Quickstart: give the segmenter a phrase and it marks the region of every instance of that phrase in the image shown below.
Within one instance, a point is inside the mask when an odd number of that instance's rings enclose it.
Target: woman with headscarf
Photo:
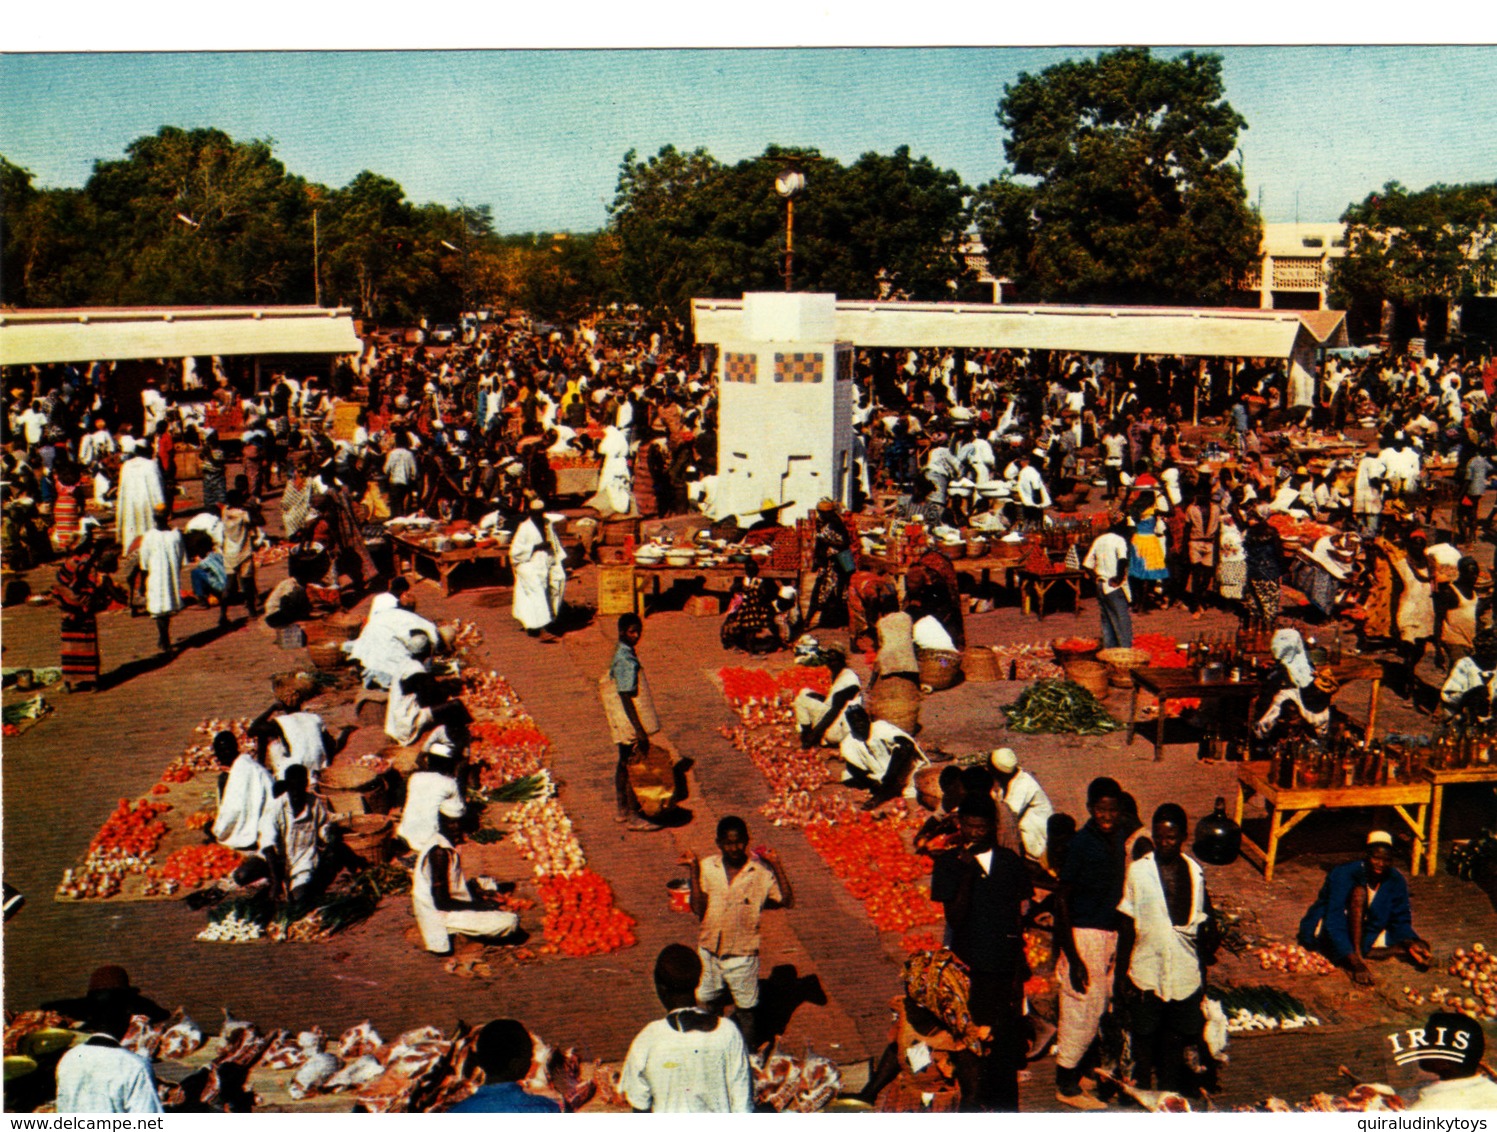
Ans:
[[[1218,534],[1218,553],[1216,569],[1216,590],[1225,601],[1239,602],[1243,600],[1247,577],[1247,568],[1244,544],[1244,534],[1235,509],[1228,507],[1221,512]]]
[[[926,551],[908,571],[906,577],[906,598],[908,604],[917,604],[925,612],[936,618],[946,630],[957,649],[965,648],[965,631],[960,599],[958,574],[952,562],[937,548]]]
[[[1282,542],[1278,533],[1267,521],[1265,507],[1256,514],[1244,537],[1244,553],[1246,564],[1247,622],[1265,628],[1272,628],[1279,616],[1281,605],[1280,585],[1283,572]]]
[[[753,653],[772,651],[780,644],[774,625],[775,613],[774,601],[778,587],[774,581],[760,575],[758,564],[751,560],[744,565],[744,577],[735,580],[729,608],[720,630],[720,639],[724,649],[736,649]]]
[[[1281,721],[1287,709],[1293,708],[1301,720],[1321,736],[1326,735],[1331,719],[1331,698],[1336,688],[1334,678],[1327,673],[1319,676],[1310,662],[1301,633],[1292,629],[1280,629],[1274,633],[1270,643],[1270,651],[1278,667],[1270,677],[1265,692],[1270,695],[1269,704],[1255,725],[1255,735],[1260,739],[1267,738]]]
[[[85,683],[96,687],[101,668],[96,615],[106,609],[119,594],[118,588],[107,571],[113,544],[96,536],[97,524],[92,518],[84,521],[82,537],[73,553],[58,567],[54,582],[53,595],[62,613],[61,630],[61,663],[65,688],[70,692]]]
[[[1164,535],[1165,521],[1160,516],[1160,491],[1154,478],[1146,473],[1138,478],[1134,486],[1137,493],[1130,508],[1134,524],[1130,553],[1129,576],[1140,584],[1136,588],[1140,594],[1149,594],[1158,604],[1167,604],[1164,591],[1170,576]]]
[[[546,631],[548,640],[555,640],[549,629],[560,613],[566,580],[564,565],[565,553],[545,512],[543,500],[531,499],[526,519],[519,524],[510,546],[510,560],[514,576],[513,615],[531,638],[538,638]]]
[[[831,612],[844,608],[847,582],[855,567],[852,536],[838,512],[836,503],[824,497],[816,506],[815,517],[816,524],[812,549],[813,567],[816,572],[807,619],[807,628],[815,628]]]

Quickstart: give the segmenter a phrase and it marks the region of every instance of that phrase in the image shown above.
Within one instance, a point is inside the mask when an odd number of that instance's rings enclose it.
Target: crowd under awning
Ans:
[[[0,311],[0,366],[214,356],[296,354],[357,354],[364,348],[355,330],[351,309],[308,306],[269,306],[259,307],[124,308],[41,309]]]
[[[1025,306],[949,303],[836,301],[836,339],[864,348],[973,348],[1042,349],[1092,353],[1287,358],[1308,350],[1347,346],[1344,311],[1266,311],[1253,309],[1077,306]],[[698,343],[714,343],[742,338],[743,300],[694,299],[693,324]]]

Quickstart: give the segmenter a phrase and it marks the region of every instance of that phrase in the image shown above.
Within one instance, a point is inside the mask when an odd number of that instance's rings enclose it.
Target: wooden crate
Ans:
[[[720,596],[713,594],[703,594],[693,596],[687,600],[684,607],[687,614],[696,617],[715,617],[720,615],[722,611]]]
[[[619,616],[625,613],[638,612],[638,593],[634,566],[628,565],[610,565],[600,567],[598,583],[598,613],[603,616]]]

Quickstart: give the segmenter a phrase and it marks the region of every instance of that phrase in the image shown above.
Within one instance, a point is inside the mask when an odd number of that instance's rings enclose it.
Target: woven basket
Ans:
[[[273,694],[276,700],[292,711],[298,710],[317,690],[317,684],[308,673],[298,670],[273,674],[270,678]]]
[[[342,837],[343,844],[354,854],[372,865],[380,865],[391,859],[394,822],[387,814],[356,814],[349,819],[346,831]]]
[[[320,773],[318,790],[331,810],[336,813],[363,814],[383,814],[388,812],[389,802],[381,769],[377,766],[361,765],[330,766]]]
[[[1111,681],[1114,687],[1128,688],[1132,687],[1131,669],[1147,666],[1151,655],[1145,650],[1133,648],[1115,648],[1101,650],[1097,655],[1097,659],[1111,668]]]
[[[1105,699],[1110,692],[1109,676],[1111,671],[1107,665],[1098,661],[1089,659],[1073,659],[1064,664],[1064,669],[1067,679],[1091,692],[1098,700]]]
[[[967,558],[981,558],[987,554],[989,544],[987,539],[978,536],[967,539],[965,549]]]
[[[325,640],[319,642],[309,643],[307,647],[308,656],[312,664],[320,670],[329,671],[339,668],[346,663],[346,658],[343,653],[339,642],[331,640]]]
[[[928,766],[915,771],[914,780],[918,800],[926,809],[935,810],[939,808],[941,800],[939,777],[942,767]]]
[[[378,753],[379,757],[384,760],[401,775],[407,777],[416,770],[420,753],[420,749],[416,747],[394,745],[381,749]]]
[[[996,682],[999,678],[998,661],[991,647],[981,646],[972,646],[962,652],[962,670],[967,680],[976,683]]]
[[[919,652],[919,675],[922,686],[928,687],[935,691],[949,689],[957,683],[962,674],[962,653],[950,650],[929,650]]]
[[[336,644],[355,639],[359,633],[358,625],[349,626],[345,621],[336,621],[331,617],[303,622],[302,626],[308,645],[322,644],[331,642]]]
[[[864,705],[870,717],[888,722],[913,735],[919,728],[922,694],[918,686],[907,679],[896,677],[881,678],[864,697]]]
[[[1101,640],[1094,638],[1067,638],[1051,639],[1051,648],[1056,661],[1063,666],[1074,660],[1096,660],[1101,647]],[[1086,642],[1087,647],[1061,648],[1062,644],[1072,642],[1079,644]]]

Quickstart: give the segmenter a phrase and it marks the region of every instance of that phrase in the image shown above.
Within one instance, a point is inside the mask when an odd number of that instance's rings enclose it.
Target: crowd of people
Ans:
[[[1446,358],[1329,359],[1317,382],[1277,364],[1016,351],[910,350],[862,356],[857,383],[853,510],[925,525],[930,545],[896,574],[829,498],[817,504],[805,594],[746,565],[721,628],[723,647],[757,653],[793,646],[805,632],[846,625],[852,648],[873,651],[878,680],[916,683],[919,652],[963,649],[967,596],[944,546],[965,531],[1003,538],[1050,531],[1098,488],[1108,506],[1075,563],[1095,580],[1103,647],[1131,646],[1134,609],[1227,607],[1272,637],[1273,674],[1255,730],[1263,742],[1288,726],[1329,733],[1332,691],[1301,630],[1281,626],[1286,591],[1306,623],[1358,624],[1361,648],[1396,651],[1395,690],[1426,711],[1487,725],[1497,668],[1488,577],[1474,553],[1494,521],[1483,500],[1494,470],[1493,368]],[[608,330],[591,318],[564,332],[499,323],[448,350],[369,347],[323,380],[277,373],[263,393],[240,389],[215,366],[211,389],[150,380],[136,403],[120,398],[108,365],[52,367],[5,374],[4,557],[12,572],[52,563],[68,688],[101,681],[100,615],[116,603],[155,620],[161,654],[173,657],[172,619],[188,602],[216,606],[227,630],[234,605],[278,628],[374,594],[361,634],[347,647],[392,744],[421,751],[397,832],[413,860],[412,906],[426,951],[450,954],[454,935],[502,940],[519,922],[464,876],[457,844],[464,810],[467,715],[433,670],[447,642],[395,568],[387,524],[400,518],[457,519],[510,532],[514,617],[531,637],[552,642],[564,624],[568,552],[556,534],[557,464],[576,457],[601,465],[592,514],[660,518],[706,512],[748,541],[775,542],[783,506],[769,499],[756,515],[716,516],[717,414],[711,355],[658,332]],[[1146,826],[1118,781],[1100,776],[1086,790],[1086,820],[1059,813],[1011,748],[998,748],[985,766],[941,770],[942,805],[915,842],[934,858],[931,897],[945,908],[945,946],[965,967],[971,1019],[989,1035],[975,1048],[948,1033],[911,992],[896,999],[893,1038],[862,1095],[892,1108],[924,1092],[933,1049],[962,1109],[1016,1110],[1021,1067],[1054,1038],[1061,1102],[1097,1109],[1112,997],[1127,998],[1134,1083],[1177,1091],[1213,1072],[1203,974],[1214,949],[1205,873],[1186,852],[1187,815],[1166,802]],[[749,1111],[762,910],[794,905],[793,885],[773,850],[750,852],[747,824],[727,816],[716,826],[716,856],[684,856],[698,945],[666,947],[653,972],[665,1016],[642,1029],[625,1062],[621,1087],[633,1108],[657,1111]],[[222,773],[213,838],[249,856],[234,879],[305,906],[346,864],[316,782],[342,744],[317,715],[279,703],[253,721],[247,750],[227,731],[213,738]],[[1373,831],[1365,858],[1332,872],[1301,927],[1304,939],[1368,981],[1367,957],[1388,946],[1428,963],[1385,833]],[[929,760],[912,733],[872,715],[845,653],[824,649],[831,688],[795,700],[801,745],[833,748],[871,808],[912,792],[913,772]],[[601,690],[614,744],[617,817],[631,829],[650,830],[628,774],[659,725],[636,649],[643,625],[629,614]],[[1038,922],[1053,927],[1061,995],[1057,1032],[1047,1035],[1025,1015],[1023,929]],[[482,1058],[493,1074],[468,1111],[517,1111],[521,1026],[506,1019],[485,1030]],[[257,562],[273,543],[289,546],[288,578],[262,594]],[[192,450],[202,478],[201,507],[186,507],[177,463]],[[1449,467],[1453,495],[1438,495],[1429,467]],[[1427,684],[1418,671],[1432,645],[1439,679]],[[209,423],[234,421],[238,451]],[[1340,454],[1323,462],[1304,454],[1327,444]],[[1318,533],[1286,547],[1287,528]],[[1348,427],[1376,438],[1353,447]]]

